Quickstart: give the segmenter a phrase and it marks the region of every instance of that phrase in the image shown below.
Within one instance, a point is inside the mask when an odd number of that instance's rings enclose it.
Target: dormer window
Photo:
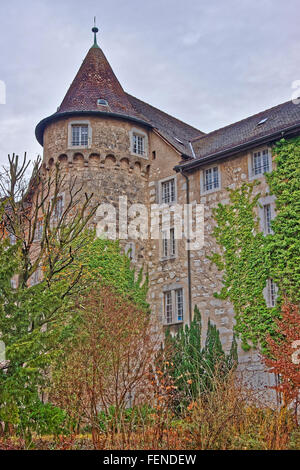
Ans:
[[[83,147],[88,146],[88,139],[89,135],[88,126],[87,124],[72,124],[71,128],[72,130],[72,135],[71,142],[72,146],[79,146]]]
[[[145,137],[139,134],[133,133],[133,144],[132,149],[133,147],[133,153],[138,154],[136,155],[141,155],[143,156],[145,152]]]
[[[97,100],[97,104],[103,106],[108,106],[108,104],[107,100],[103,99],[104,98],[100,98]]]

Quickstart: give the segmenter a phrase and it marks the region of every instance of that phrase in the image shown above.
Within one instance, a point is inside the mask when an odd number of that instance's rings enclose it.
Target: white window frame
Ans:
[[[176,258],[177,254],[177,245],[175,235],[175,229],[174,227],[170,227],[170,229],[168,229],[162,230],[161,235],[161,260],[163,261],[168,259],[172,259]]]
[[[145,137],[142,135],[137,133],[133,133],[132,137],[133,139],[132,148],[133,146],[133,153],[138,155],[140,156],[144,156],[145,152]]]
[[[68,127],[68,148],[77,149],[82,149],[89,148],[91,147],[92,139],[92,128],[90,124],[90,121],[86,120],[82,120],[78,121],[73,121],[69,122]],[[86,145],[73,145],[73,127],[75,127],[76,126],[87,126],[88,128],[88,140]]]
[[[132,128],[130,131],[129,135],[130,139],[130,152],[132,156],[148,159],[148,138],[147,134],[140,129],[136,128]],[[135,145],[134,141],[135,137],[142,138],[143,146],[143,151],[140,153],[135,151]]]
[[[208,194],[216,192],[221,190],[222,185],[221,178],[221,169],[220,165],[216,164],[205,168],[200,172],[200,188],[201,194]],[[215,169],[217,169],[218,179],[218,186],[215,186],[215,181],[216,180],[212,179],[212,187],[211,189],[207,189],[206,179],[206,175],[209,171],[213,173]]]
[[[260,227],[264,235],[272,234],[273,233],[272,229],[269,231],[267,230],[265,216],[265,206],[270,206],[271,217],[271,221],[275,218],[276,214],[275,209],[275,196],[271,195],[273,196],[267,196],[259,199],[259,206],[258,210],[260,225]]]
[[[270,147],[262,147],[254,150],[249,154],[248,161],[248,170],[249,178],[250,180],[254,180],[258,178],[263,178],[266,173],[270,173],[272,170],[272,152]],[[265,172],[264,170],[265,166],[263,163],[263,158],[265,154],[266,151],[267,153],[267,161],[268,168]],[[261,162],[261,163],[260,167],[255,167],[254,163],[255,161],[256,156],[257,157],[260,156]],[[257,168],[259,171],[256,172]]]
[[[163,179],[159,181],[159,203],[162,204],[172,205],[177,203],[177,179],[175,174],[174,176],[170,177],[170,176]],[[169,202],[165,202],[163,199],[163,194],[164,190],[163,189],[165,184],[170,183],[168,182],[174,181],[174,200],[173,200]]]
[[[182,286],[175,286],[172,288],[167,288],[163,293],[163,321],[164,325],[168,326],[173,325],[184,323],[185,303],[184,290]],[[181,298],[180,304],[178,304],[178,296],[180,292]]]

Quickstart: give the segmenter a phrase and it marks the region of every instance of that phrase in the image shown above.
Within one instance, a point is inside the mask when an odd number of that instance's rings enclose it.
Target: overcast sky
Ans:
[[[143,100],[207,132],[226,125],[290,99],[292,82],[300,79],[299,59],[300,55],[300,0],[290,0],[112,0],[108,2],[96,0],[12,0],[0,2],[0,79],[6,83],[6,104],[0,104],[0,163],[6,162],[8,152],[21,154],[26,150],[32,159],[43,150],[35,140],[34,129],[39,120],[55,112],[93,41],[91,30],[95,14],[100,31],[98,41],[125,90]]]

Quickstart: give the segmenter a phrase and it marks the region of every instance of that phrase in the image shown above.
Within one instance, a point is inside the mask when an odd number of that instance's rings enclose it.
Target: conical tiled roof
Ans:
[[[67,112],[88,111],[101,111],[124,114],[124,115],[139,118],[141,117],[133,107],[130,102],[112,69],[102,50],[97,46],[92,46],[88,52],[78,72],[60,106],[56,114]],[[107,100],[108,106],[99,105],[98,100],[100,99]]]
[[[189,140],[203,134],[201,132],[124,92],[108,61],[96,40],[96,35],[98,28],[94,27],[94,44],[89,50],[78,72],[70,86],[59,108],[55,113],[39,122],[36,128],[36,137],[39,143],[43,146],[43,136],[46,127],[52,122],[72,116],[95,115],[104,117],[109,116],[118,119],[130,120],[151,128],[156,127],[167,140],[181,152],[190,156]]]

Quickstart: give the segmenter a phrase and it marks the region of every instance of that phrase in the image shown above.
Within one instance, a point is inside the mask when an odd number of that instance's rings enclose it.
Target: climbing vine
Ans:
[[[282,294],[292,302],[299,303],[300,299],[300,188],[300,137],[289,140],[281,139],[273,149],[273,153],[275,154],[276,168],[271,174],[266,175],[270,190],[270,192],[276,196],[276,217],[272,223],[273,235],[266,238],[267,250],[270,256],[271,268],[271,276],[280,288]]]
[[[256,183],[245,183],[239,189],[229,190],[230,203],[226,205],[219,204],[213,212],[217,225],[214,230],[214,235],[218,244],[221,248],[221,252],[213,254],[210,258],[224,274],[223,279],[223,287],[220,293],[214,295],[219,298],[230,300],[234,307],[236,323],[235,328],[242,341],[242,347],[246,350],[263,342],[268,333],[273,333],[274,326],[273,321],[275,310],[267,307],[263,293],[269,274],[269,261],[265,251],[264,235],[259,228],[259,223],[255,213],[260,195],[253,196],[253,191]]]
[[[300,137],[287,141],[283,139],[274,146],[273,151],[275,158],[275,168],[270,174],[266,175],[271,194],[275,194],[276,202],[276,218],[271,222],[272,233],[266,236],[260,231],[257,209],[259,202],[260,194],[254,195],[254,189],[258,182],[246,183],[234,190],[229,190],[229,204],[224,205],[220,204],[214,209],[213,214],[216,224],[213,234],[220,248],[220,252],[209,257],[223,273],[223,287],[220,292],[215,294],[218,298],[231,300],[234,308],[236,324],[235,330],[242,340],[242,347],[246,350],[253,346],[261,346],[263,352],[266,352],[266,339],[267,335],[276,336],[276,326],[275,319],[280,316],[280,307],[282,295],[298,303],[300,296],[300,243],[299,239],[300,217]],[[278,288],[278,299],[275,307],[270,308],[265,304],[264,291],[268,278],[274,279]]]

